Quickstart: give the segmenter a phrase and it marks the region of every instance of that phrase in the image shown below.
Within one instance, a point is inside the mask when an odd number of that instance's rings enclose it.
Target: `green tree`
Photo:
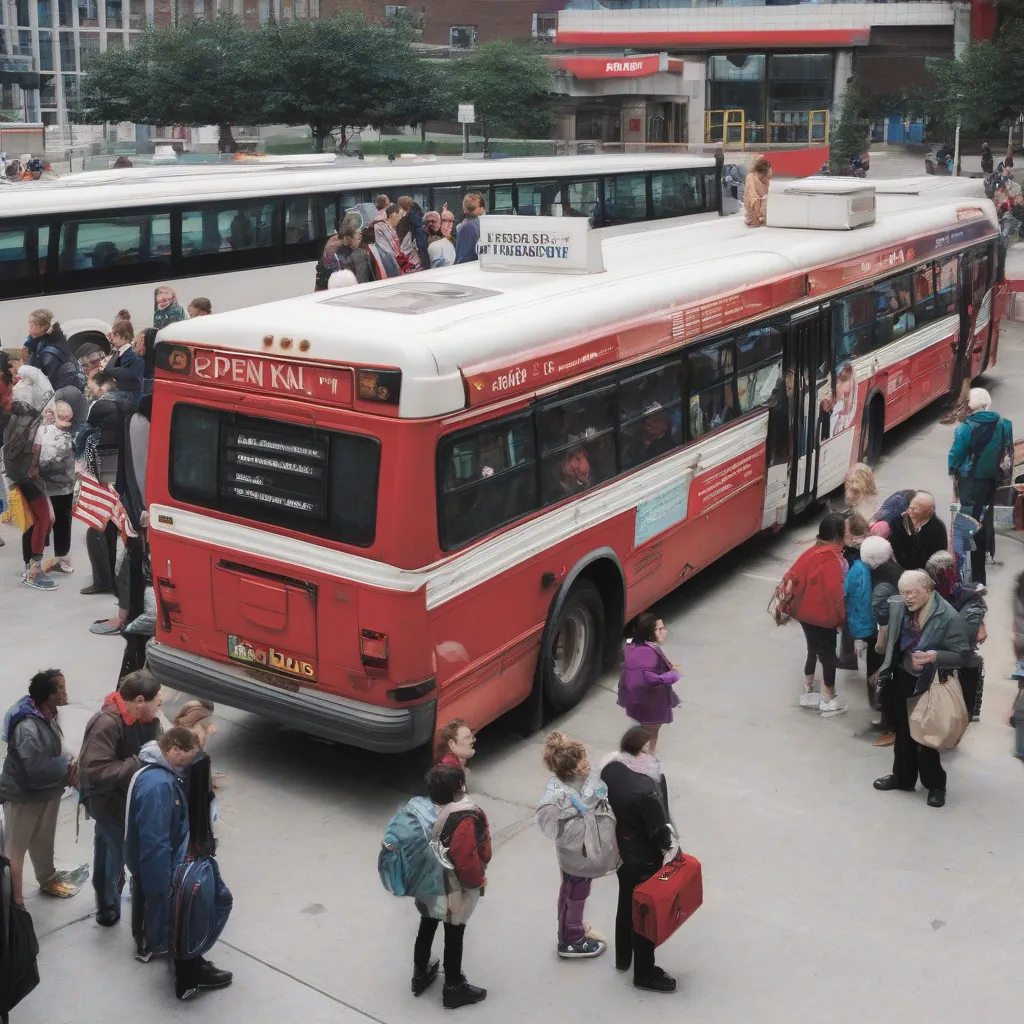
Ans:
[[[420,60],[413,50],[407,34],[386,26],[370,23],[358,15],[345,15],[332,19],[295,22],[267,29],[265,52],[265,122],[310,126],[316,151],[322,151],[333,132],[340,133],[342,146],[353,129],[404,124],[418,120],[417,87],[423,76]]]
[[[549,135],[555,124],[551,109],[551,73],[543,57],[527,45],[499,41],[483,44],[470,56],[452,64],[454,102],[474,103],[476,121],[485,139],[485,151],[489,151],[490,139],[502,135],[521,138],[543,138]]]
[[[263,78],[266,66],[264,34],[245,29],[240,20],[226,11],[216,18],[190,21],[178,26],[149,29],[129,50],[111,50],[94,56],[87,65],[76,120],[86,123],[127,120],[142,124],[196,126],[218,124],[221,150],[234,149],[231,126],[265,124]]]
[[[840,110],[832,114],[829,139],[830,149],[829,168],[833,174],[849,174],[851,158],[866,151],[869,147],[870,133],[870,121],[867,113],[868,105],[856,80],[849,84],[843,98]]]

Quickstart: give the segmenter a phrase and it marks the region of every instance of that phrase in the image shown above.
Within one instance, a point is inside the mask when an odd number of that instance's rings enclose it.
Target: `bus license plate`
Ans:
[[[271,673],[281,673],[290,680],[297,679],[310,683],[316,683],[316,669],[314,663],[288,652],[272,647],[252,643],[241,637],[234,635],[227,635],[227,651],[231,659],[253,668],[256,678],[268,677],[262,681],[275,684],[285,684],[287,688],[292,689],[283,679],[275,679]],[[272,670],[265,673],[257,670]]]

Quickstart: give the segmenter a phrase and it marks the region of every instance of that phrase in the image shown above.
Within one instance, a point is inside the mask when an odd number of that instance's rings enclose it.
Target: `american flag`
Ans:
[[[79,489],[73,512],[73,516],[92,528],[100,531],[104,530],[108,522],[112,521],[121,533],[130,537],[137,536],[129,521],[116,490],[109,484],[102,484],[90,474],[82,472],[79,477]]]

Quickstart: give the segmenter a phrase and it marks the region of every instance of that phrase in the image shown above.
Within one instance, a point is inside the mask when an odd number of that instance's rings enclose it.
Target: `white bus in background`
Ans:
[[[411,196],[425,211],[446,206],[460,219],[464,194],[479,191],[488,211],[523,216],[585,216],[604,233],[630,232],[649,222],[684,222],[718,216],[721,188],[713,157],[637,154],[379,165],[269,168],[245,163],[204,174],[152,172],[136,179],[132,169],[109,173],[100,183],[73,187],[62,180],[0,190],[0,336],[7,347],[21,345],[30,310],[42,306],[52,310],[75,349],[89,340],[104,345],[115,313],[127,308],[138,331],[152,324],[156,287],[169,284],[184,308],[193,297],[205,296],[219,312],[313,291],[315,262],[345,211],[373,201],[376,195]]]

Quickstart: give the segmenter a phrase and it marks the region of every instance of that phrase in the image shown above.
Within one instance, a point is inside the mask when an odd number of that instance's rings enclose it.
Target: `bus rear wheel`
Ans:
[[[581,579],[574,585],[558,614],[552,634],[551,646],[545,654],[544,679],[544,693],[547,703],[554,712],[563,712],[578,703],[600,669],[604,626],[604,604],[597,588],[589,579]]]

